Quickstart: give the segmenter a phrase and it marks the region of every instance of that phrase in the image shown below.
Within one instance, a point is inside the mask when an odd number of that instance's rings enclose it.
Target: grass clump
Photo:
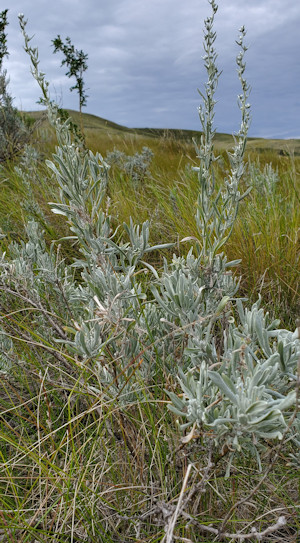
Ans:
[[[208,73],[200,116],[204,134],[196,148],[198,164],[190,173],[192,182],[189,190],[198,192],[193,202],[194,232],[180,238],[179,250],[174,242],[150,238],[150,221],[138,222],[133,217],[123,222],[110,215],[112,193],[110,168],[101,155],[78,146],[68,119],[63,120],[49,98],[47,82],[39,70],[37,49],[31,47],[22,15],[20,22],[35,78],[41,87],[51,126],[55,129],[58,143],[54,155],[46,161],[49,179],[56,180],[58,190],[50,205],[53,215],[66,224],[62,239],[50,243],[45,239],[47,220],[42,209],[27,205],[28,218],[24,239],[6,242],[1,261],[0,398],[1,536],[3,541],[114,542],[142,541],[168,543],[176,541],[249,541],[292,540],[299,534],[299,488],[295,483],[299,462],[299,330],[284,329],[261,306],[261,299],[251,305],[239,296],[239,282],[232,273],[238,262],[223,253],[235,233],[239,211],[250,188],[243,182],[245,146],[250,118],[248,103],[249,88],[244,77],[245,29],[240,30],[237,62],[242,91],[240,98],[241,127],[229,158],[229,169],[222,184],[214,148],[214,94],[219,73],[216,67],[214,19],[218,6],[211,0],[212,15],[205,20],[205,61]],[[23,164],[17,173],[25,188],[28,178]],[[139,180],[132,180],[132,194],[138,195]],[[72,255],[65,253],[65,243],[74,245]],[[173,192],[173,206],[184,202]],[[157,187],[158,200],[162,193]]]

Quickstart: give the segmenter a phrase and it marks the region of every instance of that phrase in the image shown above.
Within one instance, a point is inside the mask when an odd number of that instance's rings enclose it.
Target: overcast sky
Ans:
[[[78,94],[68,90],[74,82],[65,76],[66,67],[60,67],[63,56],[59,53],[54,55],[51,40],[60,34],[63,40],[69,35],[76,48],[88,53],[88,70],[84,73],[88,96],[85,111],[129,127],[147,127],[201,129],[197,109],[201,99],[196,88],[202,90],[207,77],[203,67],[203,20],[211,13],[207,0],[15,0],[7,0],[1,9],[9,8],[7,33],[10,56],[4,63],[10,78],[10,90],[16,107],[25,111],[38,109],[39,87],[30,74],[29,58],[25,55],[17,17],[21,11],[28,20],[28,33],[35,36],[31,44],[39,48],[40,66],[50,82],[51,96],[64,108],[78,109]],[[252,88],[250,99],[252,110],[251,136],[283,138],[300,137],[300,2],[296,0],[219,0],[219,9],[216,16],[215,28],[217,35],[218,66],[222,71],[218,91],[215,124],[219,132],[237,133],[239,126],[239,112],[236,98],[240,92],[235,63],[238,46],[234,43],[242,23],[247,27],[247,78]]]

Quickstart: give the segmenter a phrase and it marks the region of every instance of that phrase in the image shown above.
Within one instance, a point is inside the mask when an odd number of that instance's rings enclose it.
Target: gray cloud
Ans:
[[[52,94],[63,107],[78,108],[77,94],[68,92],[72,82],[66,77],[64,68],[60,68],[61,56],[52,54],[51,41],[59,33],[64,39],[68,34],[75,45],[89,55],[86,82],[89,96],[86,111],[131,127],[141,126],[200,129],[196,106],[201,102],[196,88],[202,88],[206,78],[202,61],[203,20],[210,12],[208,2],[196,0],[113,0],[52,0],[51,6],[47,0],[15,0],[9,11],[8,42],[10,57],[5,63],[11,81],[10,86],[17,107],[27,110],[36,109],[39,90],[29,71],[29,61],[22,49],[22,38],[18,29],[17,14],[22,11],[28,19],[28,32],[35,35],[33,43],[39,47],[41,69],[46,72]],[[216,123],[219,132],[234,132],[238,130],[239,116],[236,100],[239,89],[234,60],[238,49],[234,42],[241,24],[246,24],[249,49],[247,56],[247,76],[252,88],[250,100],[253,106],[251,135],[271,137],[300,137],[299,116],[299,42],[300,4],[290,0],[234,0],[219,0],[219,10],[216,17],[218,63],[223,72],[219,83]]]

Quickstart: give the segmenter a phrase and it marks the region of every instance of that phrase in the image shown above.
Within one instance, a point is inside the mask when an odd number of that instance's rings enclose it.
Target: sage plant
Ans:
[[[138,187],[139,183],[143,181],[145,177],[149,175],[149,168],[151,161],[153,157],[153,152],[148,147],[144,146],[141,153],[136,153],[132,156],[126,154],[117,150],[108,153],[104,160],[111,165],[115,165],[123,172],[132,180],[135,186]]]
[[[20,18],[26,49],[31,58],[33,74],[40,86],[48,109],[49,119],[56,130],[59,146],[48,165],[56,177],[60,188],[60,202],[51,203],[52,211],[65,217],[72,233],[68,238],[78,244],[83,259],[74,260],[73,267],[81,269],[81,284],[73,288],[65,282],[64,296],[74,315],[71,337],[59,337],[55,340],[64,344],[72,355],[96,368],[98,377],[92,387],[99,391],[99,383],[105,382],[112,395],[121,396],[123,403],[129,401],[141,381],[151,383],[158,359],[171,374],[178,373],[182,395],[168,391],[171,400],[170,409],[185,420],[181,428],[193,427],[191,439],[200,432],[204,439],[213,436],[215,448],[231,455],[228,470],[235,455],[245,450],[255,455],[259,463],[265,440],[281,439],[289,427],[288,422],[296,402],[297,362],[299,355],[299,336],[277,328],[279,322],[267,323],[267,317],[257,303],[250,310],[244,309],[242,300],[237,300],[237,313],[233,312],[230,302],[239,287],[229,271],[232,265],[221,252],[233,228],[241,199],[247,194],[240,194],[239,183],[244,171],[243,159],[250,118],[248,101],[249,87],[244,77],[245,29],[241,28],[237,43],[241,49],[237,57],[238,74],[242,89],[239,101],[242,117],[240,129],[235,139],[234,150],[229,154],[231,171],[220,188],[216,187],[214,165],[217,159],[213,152],[215,91],[220,73],[216,67],[215,34],[213,27],[217,6],[214,0],[210,0],[213,15],[205,20],[204,57],[208,78],[199,112],[203,133],[197,152],[199,159],[198,175],[199,185],[196,218],[200,238],[196,244],[196,256],[191,248],[186,257],[174,256],[170,264],[165,258],[163,272],[159,273],[146,259],[148,252],[173,246],[167,243],[152,247],[149,242],[149,223],[123,225],[123,237],[119,233],[121,225],[114,231],[105,205],[109,168],[100,155],[83,151],[74,143],[67,121],[61,121],[48,93],[48,85],[38,68],[37,50],[30,47],[24,17]],[[138,279],[145,271],[151,274],[146,285]],[[117,377],[115,363],[122,360]],[[67,267],[64,273],[70,278],[70,271]]]
[[[202,127],[200,145],[195,144],[199,165],[193,169],[198,172],[199,190],[197,204],[196,221],[199,233],[198,250],[202,258],[214,273],[214,267],[219,267],[220,251],[228,239],[232,231],[237,215],[240,201],[247,195],[250,189],[241,195],[239,189],[239,183],[244,171],[244,165],[243,161],[250,120],[250,106],[248,100],[250,88],[244,76],[245,68],[244,56],[247,49],[244,43],[245,33],[245,28],[241,27],[237,43],[241,48],[236,60],[238,69],[238,75],[242,88],[242,92],[238,98],[241,112],[241,124],[240,129],[235,139],[235,146],[233,151],[228,153],[231,167],[231,171],[221,187],[217,189],[214,171],[214,163],[219,159],[214,155],[213,141],[216,130],[214,126],[214,108],[216,103],[215,96],[220,73],[216,64],[217,54],[214,45],[216,34],[213,28],[214,18],[218,8],[214,0],[208,0],[212,8],[212,15],[205,20],[204,45],[205,54],[204,61],[208,77],[204,93],[199,92],[204,104],[199,106],[199,116]]]
[[[69,119],[61,119],[57,105],[50,100],[49,85],[40,69],[37,49],[31,46],[24,17],[20,15],[20,23],[34,76],[40,87],[50,123],[57,133],[57,148],[47,165],[59,188],[59,197],[49,207],[69,225],[69,235],[47,247],[41,226],[43,218],[32,202],[33,194],[29,192],[29,202],[34,218],[26,226],[26,240],[10,242],[0,261],[1,320],[0,333],[0,371],[9,400],[15,393],[17,404],[4,400],[5,416],[11,417],[2,454],[9,503],[18,503],[21,513],[18,527],[10,511],[5,518],[8,536],[43,538],[64,537],[106,542],[108,535],[139,540],[142,534],[153,539],[170,542],[178,518],[196,493],[200,498],[209,481],[219,477],[220,463],[228,478],[233,465],[245,458],[255,459],[260,469],[265,469],[265,454],[276,446],[275,459],[285,445],[291,465],[299,465],[299,445],[300,327],[293,332],[280,328],[279,320],[272,321],[261,306],[261,299],[249,308],[245,300],[238,298],[238,283],[230,273],[234,262],[228,262],[223,252],[235,222],[242,195],[239,186],[244,169],[243,159],[250,118],[248,103],[249,87],[244,77],[245,29],[241,29],[237,44],[241,49],[236,61],[242,90],[239,100],[242,119],[230,157],[231,170],[221,186],[217,186],[213,168],[217,159],[213,150],[215,93],[220,74],[216,66],[214,19],[217,9],[216,1],[210,0],[212,15],[205,22],[205,62],[208,78],[199,113],[203,134],[197,150],[199,193],[196,204],[197,240],[187,235],[181,243],[193,243],[185,256],[164,257],[161,269],[147,258],[151,252],[174,247],[170,242],[152,246],[149,221],[116,225],[110,216],[107,192],[111,174],[109,166],[99,153],[94,154],[80,146]],[[218,528],[203,523],[203,509],[195,530],[207,529],[215,537],[236,540],[262,538],[261,534],[279,530],[284,524],[283,518],[262,532],[226,534],[224,528],[231,514],[231,508]],[[29,148],[18,169],[28,187],[31,175],[36,179],[32,155]],[[14,481],[14,473],[18,473],[18,485],[26,485],[27,501],[20,500]],[[64,259],[63,245],[74,244],[73,260]],[[126,441],[128,429],[138,447],[135,451]],[[197,516],[191,506],[191,515],[186,514],[190,530]],[[123,482],[130,472],[134,481],[133,488]],[[185,472],[182,491],[178,493],[181,474]],[[193,465],[196,473],[187,485]],[[174,456],[174,470],[167,460]],[[146,464],[140,464],[140,455],[146,459]],[[187,470],[185,460],[192,458]],[[256,517],[262,522],[260,508]],[[21,432],[16,421],[22,421]]]

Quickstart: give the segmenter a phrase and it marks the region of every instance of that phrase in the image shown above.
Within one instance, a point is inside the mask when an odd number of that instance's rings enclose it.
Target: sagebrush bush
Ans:
[[[26,143],[28,143],[30,136],[30,132],[17,110],[13,105],[13,100],[8,91],[8,82],[6,71],[4,70],[0,72],[0,162],[7,161],[20,153]]]
[[[58,241],[47,247],[39,223],[33,219],[27,226],[27,241],[10,244],[1,261],[1,311],[0,357],[2,375],[1,466],[4,475],[2,513],[4,540],[9,541],[174,541],[198,541],[198,534],[206,533],[207,540],[262,540],[277,534],[295,534],[299,527],[291,501],[296,499],[297,489],[289,489],[291,500],[285,508],[278,494],[274,504],[264,498],[277,467],[276,462],[283,453],[295,472],[299,461],[299,327],[293,332],[279,328],[279,321],[271,322],[258,302],[248,309],[246,301],[238,297],[239,284],[231,272],[237,262],[228,262],[222,249],[231,234],[241,200],[248,195],[240,189],[249,121],[248,85],[244,77],[245,29],[239,30],[237,63],[242,92],[239,101],[242,120],[233,151],[229,154],[231,169],[221,188],[216,187],[214,176],[214,95],[219,75],[216,65],[214,18],[218,6],[211,0],[212,15],[205,20],[205,62],[208,78],[199,112],[203,133],[197,153],[199,159],[196,216],[198,235],[182,238],[181,244],[192,244],[186,256],[165,257],[162,270],[149,263],[148,254],[172,248],[172,243],[151,244],[149,222],[123,224],[113,228],[106,195],[111,170],[101,155],[83,150],[73,141],[68,119],[62,122],[55,104],[50,101],[47,82],[39,70],[37,49],[31,47],[23,15],[20,21],[34,76],[41,87],[50,122],[57,133],[58,147],[47,164],[59,184],[60,200],[50,204],[52,212],[65,218],[70,229],[69,242],[74,244],[79,254],[70,265],[66,262]],[[239,476],[246,481],[239,489],[234,485]],[[253,472],[251,486],[247,474]]]
[[[136,184],[141,181],[143,181],[146,176],[149,175],[149,167],[153,156],[153,152],[148,147],[144,146],[141,153],[136,153],[132,156],[126,154],[116,149],[110,152],[106,155],[105,160],[108,164],[112,166],[116,165],[119,169],[122,172],[129,176],[130,179]]]
[[[29,132],[28,128],[21,118],[19,113],[16,108],[13,107],[13,100],[8,91],[9,80],[7,77],[7,72],[3,68],[3,60],[5,56],[8,56],[6,27],[8,23],[7,18],[8,9],[6,9],[0,13],[0,162],[7,161],[11,158],[16,156],[20,151],[29,138]]]

